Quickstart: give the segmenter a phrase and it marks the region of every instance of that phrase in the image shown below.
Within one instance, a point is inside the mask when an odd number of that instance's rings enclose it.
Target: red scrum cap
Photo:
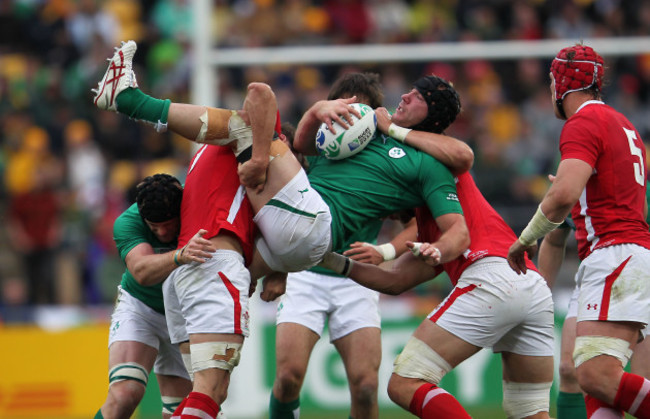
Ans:
[[[551,72],[555,82],[555,99],[560,103],[568,93],[587,89],[595,85],[600,91],[602,84],[602,79],[604,71],[604,62],[601,56],[590,47],[578,44],[573,46],[562,49],[556,56],[551,65]]]

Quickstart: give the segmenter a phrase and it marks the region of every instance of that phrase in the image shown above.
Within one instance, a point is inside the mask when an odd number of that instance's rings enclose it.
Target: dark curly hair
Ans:
[[[421,122],[415,126],[410,127],[416,130],[432,132],[440,134],[454,122],[461,110],[461,105],[459,95],[450,83],[443,79],[434,75],[422,77],[415,82],[413,86],[424,98],[428,106],[428,116]]]
[[[368,72],[352,72],[350,73],[345,73],[336,80],[330,89],[328,96],[328,100],[357,96],[358,101],[367,105],[374,109],[383,106],[384,94],[383,95],[379,74]]]
[[[183,188],[179,180],[173,176],[162,173],[147,177],[136,186],[136,201],[139,212],[142,218],[150,222],[158,223],[167,221],[180,216],[181,204]]]

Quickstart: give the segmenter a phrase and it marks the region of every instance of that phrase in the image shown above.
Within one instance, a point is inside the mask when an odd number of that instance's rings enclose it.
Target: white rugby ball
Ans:
[[[337,134],[332,134],[325,123],[322,123],[316,136],[316,147],[320,155],[333,160],[341,160],[356,154],[365,148],[375,134],[377,122],[376,116],[374,111],[370,106],[358,103],[350,104],[361,114],[361,118],[351,115],[355,124],[346,129],[336,122],[333,122],[333,126]]]

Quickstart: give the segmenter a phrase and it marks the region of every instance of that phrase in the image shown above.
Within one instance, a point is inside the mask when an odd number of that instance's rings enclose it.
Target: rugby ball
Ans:
[[[358,103],[350,104],[360,113],[361,118],[351,115],[355,124],[346,129],[336,122],[332,123],[336,133],[335,135],[330,131],[325,123],[322,123],[316,135],[316,148],[319,154],[329,159],[336,160],[344,159],[356,154],[365,148],[375,134],[377,123],[375,112],[370,106]]]

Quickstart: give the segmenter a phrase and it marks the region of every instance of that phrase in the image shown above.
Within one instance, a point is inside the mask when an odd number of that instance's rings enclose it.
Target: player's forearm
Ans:
[[[317,153],[315,142],[315,138],[321,123],[321,122],[317,117],[316,109],[317,103],[310,108],[302,117],[297,126],[293,145],[294,149],[299,152],[306,155],[316,155]]]
[[[414,217],[407,224],[404,229],[395,236],[390,242],[393,246],[395,250],[396,257],[398,257],[409,249],[407,248],[406,243],[408,241],[417,241],[417,223]]]
[[[442,228],[443,233],[435,243],[432,244],[439,249],[441,255],[440,263],[447,263],[459,257],[470,245],[470,237],[468,229],[464,219],[462,216],[454,217],[454,218],[452,223]],[[440,216],[436,220],[440,226]],[[456,214],[448,214],[445,216],[451,216]]]
[[[540,208],[543,213],[551,222],[560,223],[565,219],[582,194],[586,186],[589,179],[593,173],[593,169],[590,165],[583,161],[578,159],[567,159],[560,162],[555,179],[549,190],[540,205]]]
[[[361,285],[367,288],[389,295],[398,295],[406,291],[414,286],[405,278],[398,272],[394,270],[385,270],[375,265],[357,262],[353,263],[348,277]]]
[[[268,165],[271,141],[272,140],[277,116],[277,104],[274,93],[268,85],[264,83],[251,83],[248,87],[248,93],[244,105],[244,109],[247,113],[249,118],[253,136],[252,160],[258,161]]]
[[[130,270],[133,276],[140,285],[147,286],[151,286],[159,283],[165,280],[174,269],[182,264],[182,261],[179,257],[179,255],[176,250],[160,254],[155,254],[141,257]],[[176,263],[174,258],[176,255]]]
[[[558,247],[549,243],[544,240],[540,247],[538,258],[538,268],[540,273],[545,280],[550,288],[552,288],[557,278],[557,275],[563,262],[565,254],[565,247]]]
[[[474,161],[474,154],[470,146],[455,138],[444,135],[420,131],[412,130],[407,136],[404,142],[409,145],[418,149],[432,156],[449,168],[454,175],[459,175],[471,169]]]
[[[553,287],[559,271],[564,259],[567,239],[570,232],[569,228],[559,228],[545,235],[540,246],[538,257],[538,268],[540,273],[545,279],[549,287]]]

